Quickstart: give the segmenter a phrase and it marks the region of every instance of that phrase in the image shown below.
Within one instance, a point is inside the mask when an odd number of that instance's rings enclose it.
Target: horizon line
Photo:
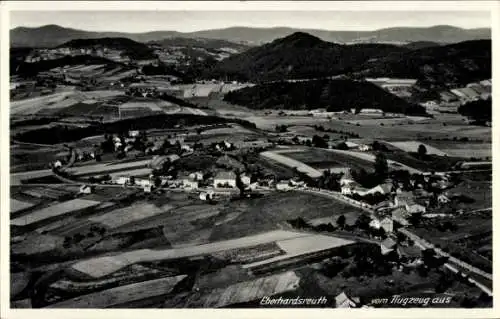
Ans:
[[[327,29],[305,28],[300,28],[288,26],[257,27],[237,25],[219,28],[207,29],[201,29],[187,32],[168,29],[163,29],[138,32],[132,32],[109,30],[100,30],[98,31],[68,27],[58,24],[43,24],[45,25],[33,26],[19,26],[8,29],[11,31],[20,28],[34,29],[52,26],[81,31],[95,33],[111,33],[140,34],[156,32],[175,32],[185,34],[207,31],[211,31],[228,29],[235,28],[262,29],[278,29],[282,28],[305,30],[307,30],[337,32],[372,32],[384,30],[397,28],[420,29],[426,29],[440,27],[450,27],[464,30],[491,29],[491,27],[464,28],[448,24],[440,24],[425,26],[397,26],[367,30],[343,30]]]

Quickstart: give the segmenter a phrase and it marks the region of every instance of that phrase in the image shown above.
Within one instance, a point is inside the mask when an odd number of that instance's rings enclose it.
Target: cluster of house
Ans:
[[[345,172],[340,181],[342,194],[348,196],[356,194],[362,197],[377,194],[383,195],[390,198],[372,206],[374,212],[370,225],[374,228],[382,228],[387,233],[392,233],[394,229],[394,221],[403,226],[409,225],[408,218],[413,214],[425,214],[430,203],[429,198],[434,195],[428,192],[423,189],[423,183],[428,183],[435,189],[443,190],[449,187],[450,183],[446,174],[438,174],[426,173],[421,176],[421,180],[413,179],[410,181],[410,185],[415,188],[415,192],[407,191],[403,191],[401,187],[396,187],[392,181],[388,180],[384,183],[369,189],[364,188],[354,181],[349,172]],[[450,203],[450,199],[443,191],[436,195],[436,201],[440,204]]]
[[[38,62],[44,60],[51,60],[61,58],[65,56],[71,56],[88,55],[106,58],[113,61],[120,62],[130,62],[130,59],[127,57],[122,55],[122,51],[108,48],[104,47],[86,48],[80,48],[60,47],[62,48],[42,49],[37,49],[35,50],[25,58],[25,62],[30,63]]]
[[[475,101],[482,99],[484,100],[490,98],[492,94],[492,83],[491,79],[487,79],[489,80],[484,80],[467,84],[465,87],[452,89],[448,91],[440,92],[440,101],[433,100],[422,103],[421,105],[425,107],[428,111],[432,112],[438,110],[443,106],[453,106],[457,107],[468,102]]]

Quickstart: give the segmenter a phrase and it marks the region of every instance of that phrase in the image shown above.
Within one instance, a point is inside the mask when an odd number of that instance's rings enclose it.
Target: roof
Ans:
[[[410,257],[416,258],[421,257],[422,253],[421,254],[421,249],[416,246],[417,245],[413,245],[411,246],[401,246],[400,249],[400,253],[405,256]]]
[[[382,241],[381,245],[387,248],[394,248],[397,244],[392,238],[388,238],[383,241]]]
[[[234,172],[230,171],[222,171],[218,173],[217,174],[214,179],[234,179],[236,178],[236,174]]]
[[[388,183],[386,183],[378,185],[383,189],[384,193],[388,193],[392,191],[393,185]]]
[[[360,145],[349,141],[346,141],[344,142],[346,146],[350,148],[357,147]]]

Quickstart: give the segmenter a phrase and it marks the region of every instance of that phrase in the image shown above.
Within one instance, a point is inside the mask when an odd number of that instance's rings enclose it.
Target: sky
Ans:
[[[450,25],[465,28],[474,28],[491,27],[490,11],[362,11],[185,11],[10,11],[10,24],[12,29],[19,26],[36,27],[51,24],[55,24],[65,27],[91,31],[113,31],[137,33],[151,31],[164,30],[185,32],[241,26],[252,27],[276,27],[281,26],[308,29],[341,30],[367,31],[390,27],[425,27],[437,25]]]

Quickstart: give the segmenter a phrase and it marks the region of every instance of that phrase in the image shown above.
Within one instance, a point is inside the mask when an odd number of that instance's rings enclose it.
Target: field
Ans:
[[[283,231],[273,231],[271,232],[261,233],[257,235],[210,243],[202,245],[173,249],[156,250],[146,249],[131,251],[112,256],[98,257],[91,259],[80,261],[74,264],[72,268],[95,278],[108,275],[129,265],[141,262],[147,262],[191,257],[211,254],[216,252],[233,249],[253,246],[280,240],[308,235],[300,233]]]
[[[237,217],[225,224],[215,227],[212,235],[211,240],[219,240],[233,238],[238,236],[249,235],[264,231],[269,231],[275,229],[288,220],[300,217],[306,220],[315,218],[324,217],[341,214],[360,214],[364,211],[333,199],[306,193],[292,192],[286,192],[284,193],[276,193],[255,199],[231,202],[226,210],[233,213],[241,212]]]
[[[308,165],[294,159],[285,155],[282,155],[277,152],[266,151],[261,153],[260,155],[265,158],[268,158],[272,160],[280,163],[286,166],[292,168],[296,168],[300,172],[304,173],[313,178],[321,176],[321,172]]]
[[[14,244],[11,246],[11,250],[14,254],[19,255],[29,255],[38,254],[51,251],[57,248],[62,246],[63,238],[61,237],[50,235],[46,235],[32,234],[34,235],[29,235],[26,239],[19,243]]]
[[[186,277],[186,275],[180,275],[180,276],[161,278],[122,286],[74,298],[50,305],[49,308],[110,308],[110,307],[123,305],[135,301],[150,298],[157,296],[166,295],[172,291],[178,283]]]
[[[88,208],[99,204],[99,202],[89,200],[79,199],[74,199],[72,200],[55,204],[37,211],[28,214],[11,220],[11,225],[22,226],[28,225],[50,218],[64,215],[68,214],[77,210]]]
[[[307,149],[299,150],[292,152],[286,152],[286,156],[311,166],[317,169],[348,167],[347,163],[341,161],[340,156],[331,152],[326,151],[319,149],[313,148]],[[363,163],[359,168],[370,169],[374,165]],[[353,163],[351,161],[351,168]]]
[[[144,219],[169,211],[173,206],[166,205],[162,207],[158,207],[152,204],[137,203],[133,205],[128,207],[115,210],[100,216],[89,218],[89,220],[97,223],[101,223],[110,228],[116,228],[132,222],[135,222],[139,220]]]
[[[439,149],[429,145],[416,141],[404,141],[400,142],[385,142],[387,143],[406,152],[410,152],[417,153],[420,145],[421,145],[425,146],[427,153],[425,154],[431,154],[441,156],[447,156],[448,154]]]
[[[492,144],[490,143],[464,142],[452,141],[427,141],[426,143],[438,148],[445,152],[450,156],[453,156],[465,158],[469,158],[473,157],[478,158],[486,158],[484,157],[492,158]]]
[[[88,175],[92,175],[103,174],[120,171],[124,171],[142,168],[146,168],[146,167],[150,162],[149,158],[148,160],[142,160],[130,162],[114,164],[106,164],[106,163],[86,165],[87,166],[74,167],[67,170],[68,173],[73,174],[77,176]]]
[[[10,212],[13,213],[29,208],[33,206],[34,206],[34,204],[29,202],[26,202],[18,200],[11,198],[10,201]]]
[[[218,308],[262,299],[265,296],[271,296],[277,294],[295,290],[299,286],[300,278],[292,271],[260,278],[254,280],[237,283],[224,288],[215,289],[191,295],[183,306],[189,308]]]

